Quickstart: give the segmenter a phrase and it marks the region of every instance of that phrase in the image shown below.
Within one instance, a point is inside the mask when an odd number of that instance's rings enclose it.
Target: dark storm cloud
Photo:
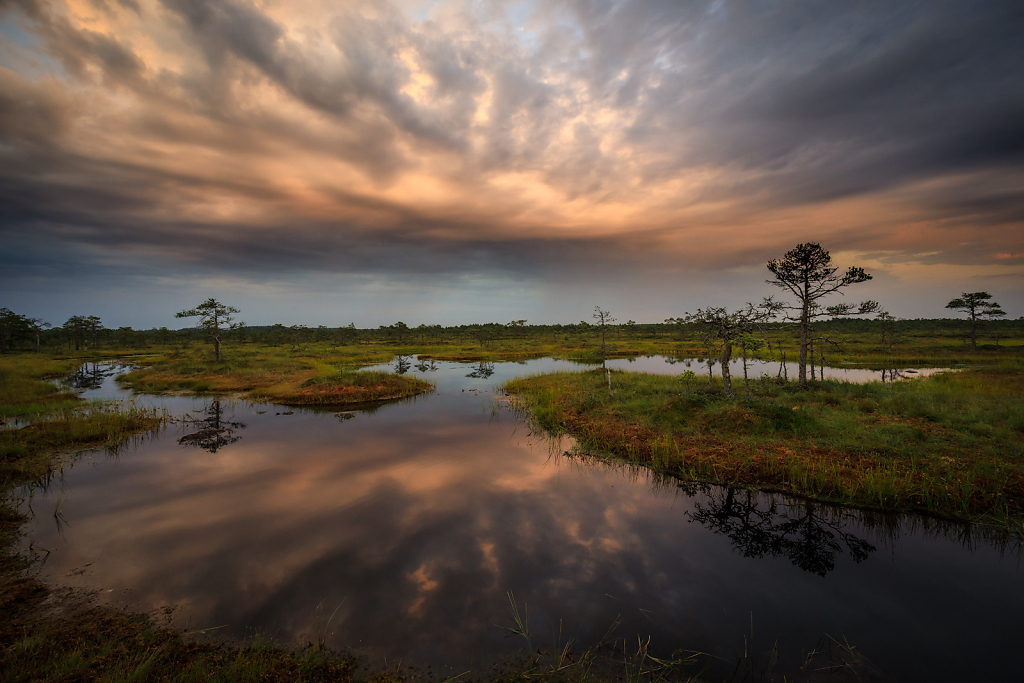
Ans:
[[[512,22],[510,4],[469,5],[417,25],[391,5],[354,3],[311,10],[230,0],[93,1],[96,16],[84,18],[59,3],[2,0],[3,16],[26,27],[63,71],[37,81],[0,68],[0,237],[77,244],[174,263],[214,265],[241,273],[314,269],[329,272],[472,272],[487,268],[528,275],[585,266],[667,259],[664,239],[703,230],[724,234],[710,254],[696,249],[677,258],[702,267],[760,260],[792,239],[787,235],[752,246],[735,238],[735,226],[757,225],[763,211],[790,211],[836,247],[938,252],[939,263],[1007,263],[1023,251],[1024,191],[1024,6],[1019,1],[949,2],[542,2]],[[876,217],[839,230],[798,214],[826,202],[900,193],[915,211],[903,220],[943,223],[918,237],[899,236]],[[615,207],[628,209],[614,226],[601,224]],[[422,189],[425,175],[437,181],[437,193]],[[671,183],[701,179],[678,193]],[[554,198],[536,200],[538,186]]]
[[[633,2],[605,15],[579,14],[598,64],[610,64],[595,77],[601,84],[617,69],[650,71],[658,58],[668,62],[658,94],[643,103],[631,136],[645,145],[673,145],[673,162],[660,168],[661,174],[706,164],[762,172],[758,188],[771,193],[774,201],[797,202],[861,193],[928,176],[1006,164],[1019,170],[1024,162],[1024,41],[1018,40],[1024,23],[1024,7],[1018,3],[860,3],[724,3],[704,6],[701,17],[666,17],[663,5],[644,13]],[[645,37],[660,33],[667,39],[638,54]],[[674,134],[691,124],[704,133],[693,137]],[[619,21],[624,14],[650,16],[650,22]]]

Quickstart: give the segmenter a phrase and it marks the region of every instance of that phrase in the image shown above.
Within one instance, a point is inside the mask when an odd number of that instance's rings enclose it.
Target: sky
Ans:
[[[1024,8],[1020,0],[895,2],[788,0],[436,0],[0,0],[0,305],[58,325],[71,315],[99,315],[108,327],[181,326],[172,314],[213,297],[237,307],[246,323],[375,326],[392,323],[577,322],[601,306],[621,321],[656,322],[707,306],[738,306],[779,292],[767,284],[765,263],[802,242],[819,242],[839,267],[862,266],[874,277],[836,300],[876,299],[890,313],[907,318],[953,316],[943,306],[962,292],[989,291],[1013,319],[1024,314]]]

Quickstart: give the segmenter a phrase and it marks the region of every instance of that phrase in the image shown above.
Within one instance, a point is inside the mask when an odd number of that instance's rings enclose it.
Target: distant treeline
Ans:
[[[525,319],[510,322],[449,326],[422,324],[414,327],[401,322],[370,329],[356,328],[353,324],[343,327],[292,325],[247,326],[243,324],[223,334],[224,339],[243,344],[252,343],[295,346],[312,343],[327,343],[341,345],[364,343],[421,344],[474,344],[482,347],[493,341],[519,340],[560,344],[582,342],[598,334],[598,327],[586,321],[568,324],[530,325]],[[30,318],[3,308],[0,312],[0,351],[86,351],[99,348],[126,350],[173,346],[185,348],[206,339],[196,328],[169,329],[165,327],[137,330],[130,327],[107,328],[97,316],[74,316],[60,326],[53,326],[37,318]],[[700,333],[699,324],[669,319],[660,323],[637,323],[633,321],[607,326],[608,340],[651,339],[692,339]],[[969,341],[971,324],[966,319],[901,319],[897,323],[902,334],[964,338]],[[879,320],[843,318],[820,323],[818,329],[835,334],[867,333],[878,330],[884,323]],[[983,334],[993,342],[1024,336],[1024,319],[985,321]],[[793,326],[780,323],[769,323],[765,327],[783,332]]]

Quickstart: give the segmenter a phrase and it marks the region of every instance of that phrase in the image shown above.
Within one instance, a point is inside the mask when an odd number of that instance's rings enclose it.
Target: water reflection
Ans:
[[[717,533],[727,535],[743,556],[748,558],[787,557],[795,566],[823,577],[835,568],[837,555],[842,554],[844,544],[855,564],[864,561],[877,548],[866,540],[843,529],[848,523],[837,508],[808,501],[781,502],[777,497],[748,490],[705,486],[700,488],[703,498],[687,516]]]
[[[410,356],[404,355],[400,355],[396,357],[394,369],[394,373],[400,375],[406,374],[410,369],[412,365]]]
[[[384,658],[478,670],[517,647],[496,624],[508,624],[508,590],[528,605],[534,642],[552,643],[560,633],[585,646],[598,642],[616,620],[620,637],[650,636],[655,657],[682,648],[709,652],[731,669],[713,677],[727,680],[754,619],[765,651],[778,639],[782,674],[801,671],[804,651],[826,633],[846,638],[897,680],[998,680],[1016,661],[1017,624],[1024,607],[1018,563],[969,530],[960,538],[927,520],[846,512],[785,498],[710,487],[681,489],[677,480],[617,464],[560,457],[572,440],[549,443],[505,411],[481,411],[480,378],[467,377],[467,364],[437,362],[430,376],[439,389],[416,400],[353,411],[295,409],[287,418],[270,406],[162,396],[194,417],[187,431],[197,447],[181,448],[178,437],[156,436],[114,461],[101,452],[88,454],[66,473],[66,492],[40,491],[24,543],[53,550],[40,574],[52,582],[100,590],[100,598],[141,611],[175,604],[175,624],[187,630],[228,624],[220,633],[242,637],[259,628],[283,644],[301,646],[315,637],[318,606],[336,615],[326,639],[333,648],[361,644],[379,665]],[[485,364],[493,381],[575,366],[551,359],[526,364]],[[49,511],[59,509],[72,524],[61,538]],[[208,429],[215,438],[207,442],[197,436]]]
[[[911,369],[902,369],[890,368],[881,370],[881,383],[893,383],[897,381],[915,378],[922,375],[922,371]],[[923,375],[931,374],[926,368]]]
[[[189,415],[181,420],[195,430],[177,439],[179,445],[198,447],[211,453],[215,453],[224,446],[238,442],[242,437],[234,434],[236,430],[246,429],[246,424],[225,419],[222,401],[214,398],[202,414],[206,415],[201,420]]]
[[[492,376],[495,372],[494,363],[489,363],[481,361],[475,366],[473,371],[467,374],[465,377],[479,379],[486,379]]]
[[[682,365],[704,376],[715,375],[720,364],[716,359],[701,357],[692,358],[684,357],[646,356],[637,358],[615,359],[607,361],[607,367],[658,374],[678,374],[683,371],[676,366]],[[948,368],[890,368],[881,370],[862,368],[840,368],[818,365],[816,369],[815,378],[862,383],[876,381],[889,382],[928,376],[935,373],[948,371]],[[751,378],[770,377],[781,379],[797,375],[797,363],[751,359],[747,359],[748,373]],[[730,362],[730,371],[735,377],[743,373],[743,359],[735,359]]]
[[[106,379],[114,376],[124,371],[125,366],[117,364],[92,362],[94,363],[84,363],[77,368],[74,373],[62,379],[62,384],[70,389],[82,391],[93,390],[100,388]]]

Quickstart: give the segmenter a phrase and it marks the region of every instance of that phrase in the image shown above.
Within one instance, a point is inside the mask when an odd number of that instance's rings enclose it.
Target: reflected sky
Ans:
[[[215,633],[237,638],[265,630],[284,644],[301,645],[316,638],[318,605],[327,616],[337,611],[327,633],[330,646],[354,646],[378,665],[387,659],[486,672],[493,661],[521,647],[499,627],[510,625],[507,591],[527,604],[535,643],[550,644],[558,633],[592,644],[621,616],[620,636],[651,635],[656,654],[682,648],[706,651],[734,664],[754,623],[756,646],[767,652],[777,639],[785,668],[794,669],[823,632],[847,639],[884,671],[902,679],[956,680],[1003,676],[1019,664],[1013,656],[1024,600],[1018,556],[984,542],[968,543],[922,529],[921,522],[872,521],[848,511],[714,488],[701,489],[599,461],[563,455],[573,444],[535,434],[493,399],[495,387],[510,377],[546,371],[570,364],[543,360],[492,365],[493,375],[474,378],[479,364],[441,363],[407,370],[437,382],[436,392],[364,412],[309,411],[222,400],[213,412],[219,422],[246,424],[213,452],[182,440],[196,425],[179,423],[115,458],[99,451],[85,455],[46,490],[36,489],[24,544],[52,550],[39,570],[51,582],[99,589],[103,599],[141,611],[173,605],[175,625],[189,630],[226,626]],[[153,396],[176,414],[210,415],[210,400]],[[829,536],[807,556],[799,542]],[[52,514],[59,496],[64,522],[59,528]],[[108,381],[92,394],[119,393]],[[801,535],[809,517],[818,527]]]

